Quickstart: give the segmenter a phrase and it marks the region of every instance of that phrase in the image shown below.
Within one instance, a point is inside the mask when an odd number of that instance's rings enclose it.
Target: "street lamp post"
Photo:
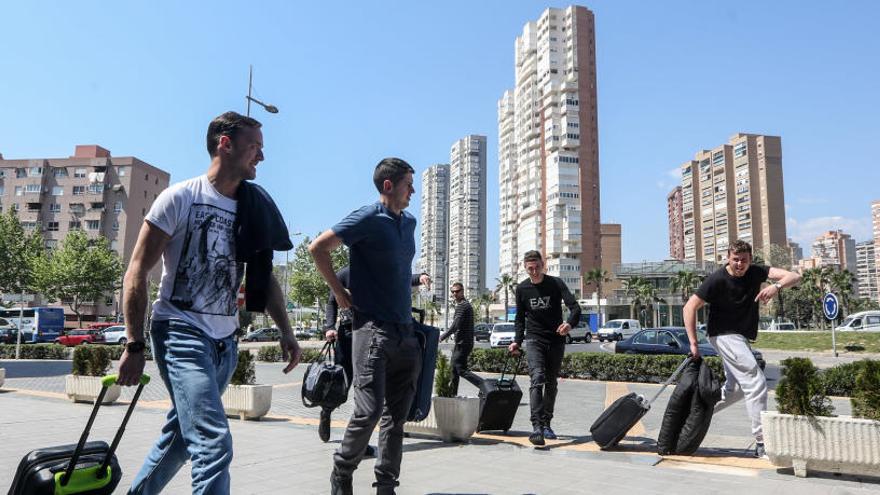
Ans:
[[[252,97],[252,77],[253,73],[252,66],[251,64],[249,67],[249,78],[248,93],[246,97],[247,104],[247,108],[246,115],[250,117],[250,111],[251,101],[263,107],[267,112],[274,114],[279,112],[278,108],[273,105],[264,103],[257,99]]]

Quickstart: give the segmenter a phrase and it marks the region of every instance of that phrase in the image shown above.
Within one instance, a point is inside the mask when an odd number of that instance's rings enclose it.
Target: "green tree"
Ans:
[[[490,316],[489,307],[493,300],[492,294],[487,292],[488,293],[483,293],[472,299],[471,302],[472,306],[474,307],[475,317],[483,310],[485,311],[485,318],[484,323],[490,323]]]
[[[37,271],[46,261],[42,238],[38,227],[26,233],[13,210],[0,216],[0,292],[5,293],[35,292],[39,290],[37,282]]]
[[[841,271],[833,271],[829,277],[829,288],[841,298],[841,306],[840,318],[845,317],[849,312],[850,303],[854,296],[853,285],[857,278],[849,271],[845,269]]]
[[[595,286],[597,295],[597,313],[601,312],[600,306],[603,293],[603,284],[613,281],[612,280],[609,273],[601,268],[595,268],[588,271],[584,276],[585,285],[591,285]]]
[[[777,244],[770,244],[766,247],[767,263],[772,267],[782,268],[789,271],[792,267],[791,251],[788,248]],[[778,294],[775,306],[777,306],[776,316],[783,320],[785,319],[785,293],[781,290]]]
[[[318,271],[308,250],[311,240],[307,235],[294,250],[294,258],[287,268],[288,270],[289,299],[295,302],[302,307],[310,307],[317,303],[319,311],[322,311],[330,293],[330,289]],[[349,264],[348,249],[344,246],[340,246],[331,253],[331,262],[334,270],[338,270]]]
[[[108,240],[103,237],[89,238],[86,233],[80,230],[74,230],[67,235],[59,248],[50,254],[48,263],[42,264],[37,271],[37,283],[41,291],[51,300],[61,300],[77,315],[79,326],[82,326],[82,305],[99,302],[105,295],[118,289],[118,282],[122,274],[122,264],[116,252],[110,249]]]
[[[701,278],[696,272],[689,270],[681,270],[674,275],[671,281],[671,287],[672,291],[678,293],[682,301],[682,311],[690,296],[701,283]]]
[[[516,282],[515,275],[509,274],[502,274],[500,277],[496,278],[498,285],[496,291],[504,290],[504,299],[505,305],[504,316],[506,322],[507,320],[508,311],[509,305],[509,292],[515,292]]]

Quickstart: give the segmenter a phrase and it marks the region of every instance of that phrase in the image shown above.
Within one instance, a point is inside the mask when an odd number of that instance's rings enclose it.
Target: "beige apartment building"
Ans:
[[[66,158],[3,159],[0,154],[0,211],[15,210],[25,229],[41,229],[47,250],[56,248],[70,230],[80,229],[92,236],[103,236],[109,240],[111,248],[119,254],[124,266],[128,264],[139,231],[147,212],[159,193],[169,185],[170,174],[134,157],[112,157],[109,150],[96,145],[77,145],[73,156]],[[118,294],[108,294],[104,301],[96,301],[84,308],[84,320],[93,321],[100,316],[112,316],[122,309],[118,306]],[[151,279],[158,281],[162,269],[157,266],[151,274]]]
[[[713,149],[697,151],[694,160],[682,164],[682,209],[685,261],[725,261],[729,244],[738,238],[751,243],[758,253],[771,244],[787,246],[782,164],[781,137],[739,133],[730,138],[729,142]]]
[[[525,278],[521,261],[525,252],[536,249],[545,255],[547,272],[563,279],[575,295],[583,294],[583,274],[602,265],[601,247],[595,27],[593,12],[582,6],[546,9],[536,21],[527,22],[514,44],[515,70],[515,87],[504,92],[498,103],[500,219],[499,273]]]
[[[669,253],[671,259],[684,260],[684,235],[682,211],[683,206],[682,201],[682,186],[676,186],[667,196],[668,223],[669,237]]]
[[[855,276],[857,268],[855,249],[856,244],[854,239],[849,235],[840,230],[826,232],[816,238],[811,247],[812,251],[811,257],[816,260],[817,267],[832,267],[838,270],[848,270]]]

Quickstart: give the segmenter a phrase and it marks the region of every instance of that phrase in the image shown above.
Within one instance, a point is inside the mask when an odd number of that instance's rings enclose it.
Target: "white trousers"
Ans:
[[[726,379],[722,391],[722,400],[716,404],[714,411],[716,413],[745,397],[746,410],[751,421],[752,433],[758,443],[763,443],[763,432],[760,414],[767,409],[768,395],[768,390],[765,376],[752,353],[749,342],[744,336],[737,334],[727,334],[708,338],[711,344],[722,358]]]

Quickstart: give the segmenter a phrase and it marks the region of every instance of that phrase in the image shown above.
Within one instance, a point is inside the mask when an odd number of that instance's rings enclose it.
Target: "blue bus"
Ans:
[[[12,308],[0,309],[0,316],[16,326],[22,333],[22,342],[34,343],[47,342],[51,343],[61,335],[64,328],[65,317],[63,308],[57,307],[35,307],[22,309]]]

